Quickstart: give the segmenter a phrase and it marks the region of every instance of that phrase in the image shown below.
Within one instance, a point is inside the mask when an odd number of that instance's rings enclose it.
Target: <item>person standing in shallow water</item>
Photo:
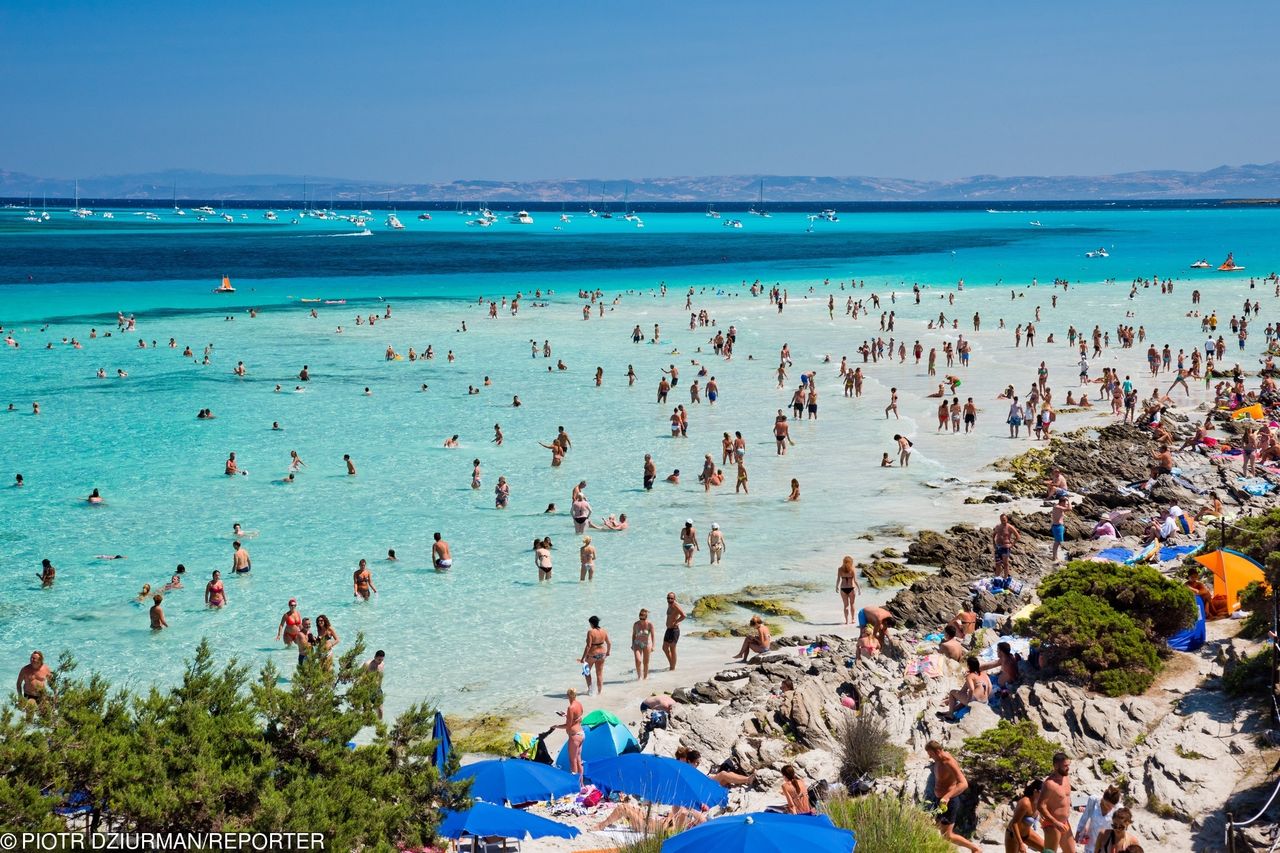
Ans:
[[[602,693],[604,668],[607,657],[611,654],[611,642],[607,631],[600,627],[600,617],[592,615],[588,620],[590,627],[587,633],[583,653],[578,663],[587,664],[595,676],[594,692],[598,695]],[[589,696],[592,690],[589,684],[588,691]],[[586,678],[590,681],[589,673]]]
[[[684,565],[688,566],[692,566],[694,554],[700,548],[696,531],[693,525],[693,519],[688,519],[680,532],[680,539],[684,556]]]

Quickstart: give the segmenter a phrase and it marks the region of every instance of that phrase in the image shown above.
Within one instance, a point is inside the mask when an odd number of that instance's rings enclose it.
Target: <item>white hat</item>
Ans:
[[[719,524],[717,523],[712,523],[711,528],[714,529],[719,529]]]
[[[691,525],[695,522],[690,518],[685,520],[687,525]]]

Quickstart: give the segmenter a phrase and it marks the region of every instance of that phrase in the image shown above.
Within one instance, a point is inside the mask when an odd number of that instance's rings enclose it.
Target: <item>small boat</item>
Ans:
[[[431,214],[427,212],[422,212],[424,213],[419,214],[417,218],[420,221],[430,221],[432,218]]]
[[[1029,224],[1034,227],[1043,227],[1041,222],[1038,220],[1032,220]]]
[[[319,303],[323,301],[322,299],[318,298],[300,298],[300,302],[307,303]]]
[[[564,223],[569,223],[572,219],[571,215],[563,212],[560,216],[560,221]]]
[[[726,227],[741,229],[743,227],[743,223],[740,220],[731,218],[723,221],[723,226]]]
[[[489,227],[492,223],[492,221],[481,216],[480,218],[469,220],[466,224],[473,227]]]
[[[114,215],[112,211],[103,212],[102,217],[104,219],[114,219]]]
[[[339,305],[346,304],[347,300],[346,299],[330,300],[326,299],[323,304],[332,305]]]
[[[215,215],[216,211],[211,207],[206,205],[201,207],[194,208],[195,212],[202,213],[208,215]]]
[[[593,218],[598,217],[598,212],[593,208],[588,208],[588,215]]]
[[[25,221],[39,223],[43,221],[40,216],[32,214],[33,215],[24,216],[23,219]]]
[[[1105,248],[1101,247],[1099,249],[1092,251],[1086,253],[1086,257],[1093,258],[1108,258],[1109,254]]]
[[[214,289],[213,293],[234,293],[235,289],[231,284],[228,276],[223,276],[220,287]]]
[[[526,210],[520,210],[515,214],[509,217],[508,216],[508,221],[514,224],[533,224],[534,220]]]
[[[1229,252],[1226,259],[1218,268],[1219,271],[1237,271],[1244,270],[1246,267],[1235,264],[1233,253]]]
[[[229,223],[235,221],[233,216],[231,214],[223,213],[222,217],[224,221]]]
[[[709,205],[708,206],[705,216],[709,218],[717,219],[721,218],[721,214],[713,209],[713,206]]]
[[[395,213],[392,213],[387,216],[385,223],[386,225],[394,230],[400,230],[404,229],[404,225],[400,221]]]
[[[148,221],[160,221],[160,216],[153,212],[148,212],[144,214],[144,218]]]
[[[1207,260],[1202,258],[1191,264],[1189,268],[1196,269],[1207,269],[1211,267],[1211,265]]]
[[[267,210],[264,215],[264,219],[268,221],[276,221],[278,217],[276,213],[271,210]]]
[[[837,222],[839,221],[837,213],[834,209],[826,209],[821,212],[820,216],[825,220],[829,222]]]

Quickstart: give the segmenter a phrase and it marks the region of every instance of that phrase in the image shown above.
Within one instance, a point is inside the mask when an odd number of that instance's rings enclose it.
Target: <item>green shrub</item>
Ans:
[[[1043,777],[1052,771],[1052,755],[1061,748],[1041,737],[1035,724],[1028,720],[1016,722],[1001,720],[997,726],[980,735],[966,739],[957,757],[971,786],[987,802],[1005,802],[1017,796],[1031,779]]]
[[[1271,675],[1271,651],[1267,649],[1250,656],[1244,657],[1226,672],[1223,679],[1223,688],[1228,695],[1237,696],[1259,693],[1269,688]]]
[[[1244,638],[1258,640],[1262,639],[1272,627],[1273,609],[1273,598],[1268,587],[1255,581],[1248,584],[1239,594],[1239,601],[1242,609],[1248,611],[1249,615],[1243,622],[1239,635]]]
[[[1073,561],[1041,582],[1038,593],[1042,601],[1047,602],[1052,599],[1073,592],[1101,599],[1117,611],[1130,617],[1153,638],[1164,638],[1194,624],[1198,616],[1193,593],[1186,585],[1166,578],[1155,568],[1145,565],[1126,566],[1092,561]]]
[[[618,853],[660,853],[663,843],[669,836],[663,833],[647,834],[636,840],[623,845],[618,848]]]
[[[839,778],[849,791],[856,790],[857,782],[865,776],[893,775],[901,771],[905,758],[905,749],[890,742],[889,731],[880,718],[868,714],[848,715],[839,728],[836,753],[839,764]]]
[[[821,808],[837,827],[854,831],[856,836],[858,853],[953,853],[955,848],[941,837],[931,816],[916,805],[888,795],[873,794],[855,798],[839,797],[830,799]]]
[[[1142,693],[1149,687],[1160,668],[1157,649],[1140,626],[1128,616],[1117,611],[1101,599],[1070,591],[1047,600],[1032,613],[1031,624],[1041,643],[1041,666],[1058,669],[1066,675],[1110,696]]]

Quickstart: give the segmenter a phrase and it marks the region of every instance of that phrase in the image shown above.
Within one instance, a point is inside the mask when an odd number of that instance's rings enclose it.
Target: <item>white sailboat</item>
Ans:
[[[759,188],[757,205],[749,210],[749,214],[766,218],[771,218],[771,214],[763,207],[763,179],[759,183]]]
[[[81,207],[79,199],[78,179],[75,184],[75,200],[74,205],[70,212],[77,217],[83,219],[93,216],[93,211],[86,208]]]

